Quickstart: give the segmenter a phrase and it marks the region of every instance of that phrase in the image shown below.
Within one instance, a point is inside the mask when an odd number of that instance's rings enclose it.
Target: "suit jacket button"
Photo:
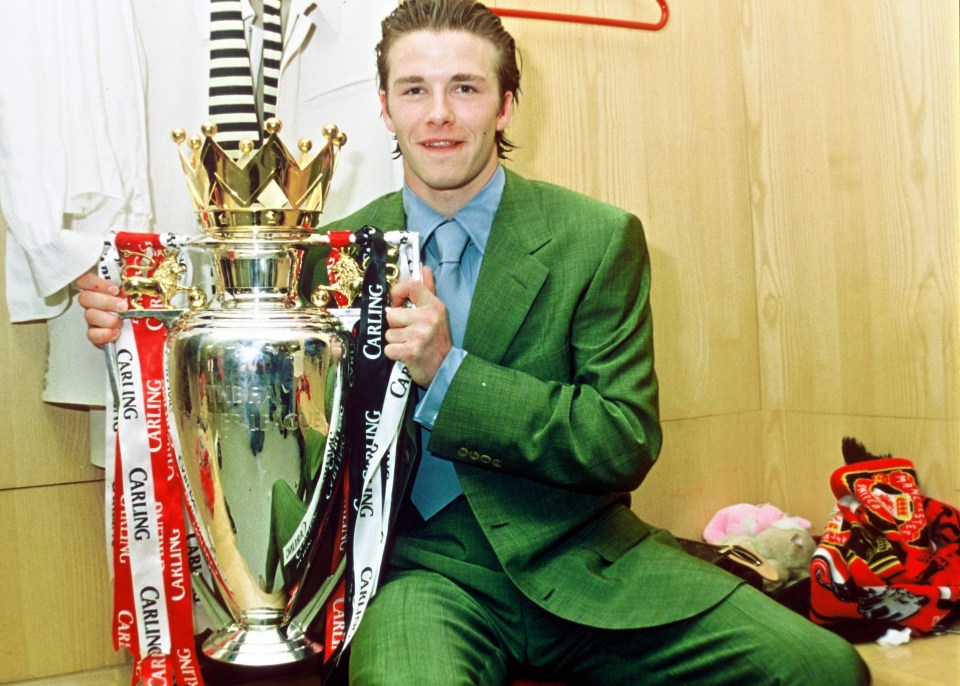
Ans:
[[[457,453],[456,453],[458,457],[464,458],[468,456],[468,452],[467,448],[463,447],[461,447],[457,449]]]
[[[502,466],[502,462],[500,458],[492,458],[491,462],[491,466],[496,467],[494,468],[499,468]]]
[[[479,453],[476,451],[470,451],[469,454],[470,459],[475,461],[479,459],[480,457]]]
[[[491,458],[490,456],[485,454],[481,454],[479,459],[481,463],[486,464],[490,464],[491,462]]]

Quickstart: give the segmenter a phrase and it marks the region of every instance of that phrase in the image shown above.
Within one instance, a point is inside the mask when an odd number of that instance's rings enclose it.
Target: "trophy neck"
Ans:
[[[243,243],[224,242],[213,247],[213,262],[216,275],[218,294],[222,304],[237,308],[289,308],[295,306],[302,258],[302,249],[286,242],[254,241]]]

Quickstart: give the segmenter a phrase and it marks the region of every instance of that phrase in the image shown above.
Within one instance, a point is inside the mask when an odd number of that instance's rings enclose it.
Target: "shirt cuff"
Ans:
[[[442,402],[457,370],[467,354],[465,350],[456,347],[452,347],[441,365],[428,389],[423,393],[414,414],[414,420],[423,427],[432,431]]]

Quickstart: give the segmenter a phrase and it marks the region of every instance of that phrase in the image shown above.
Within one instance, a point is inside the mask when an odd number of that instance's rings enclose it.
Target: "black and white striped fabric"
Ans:
[[[263,111],[264,119],[276,116],[277,102],[282,51],[281,0],[265,0],[263,9],[264,37],[261,74],[263,98]]]
[[[258,107],[257,89],[241,9],[241,0],[211,0],[211,23],[210,72],[208,114],[218,128],[217,141],[233,158],[239,157],[239,142],[248,138],[259,148],[264,120],[276,114],[282,42],[280,0],[264,0],[264,36],[261,60],[262,68],[257,70],[262,80],[262,107]]]

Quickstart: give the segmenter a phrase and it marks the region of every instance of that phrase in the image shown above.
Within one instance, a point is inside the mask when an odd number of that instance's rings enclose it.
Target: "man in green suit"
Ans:
[[[433,271],[393,288],[386,354],[405,363],[422,392],[415,418],[425,431],[423,460],[392,556],[388,578],[371,604],[351,647],[351,684],[502,684],[518,676],[598,684],[856,684],[868,681],[866,667],[848,644],[726,574],[681,552],[668,534],[644,523],[629,510],[629,498],[655,462],[661,444],[649,303],[650,267],[641,224],[635,216],[581,195],[504,171],[498,161],[512,146],[503,135],[520,89],[514,42],[495,15],[471,0],[408,0],[386,19],[377,52],[383,117],[403,156],[405,185],[337,224],[337,228],[409,229],[421,233],[426,264],[445,274],[448,261],[431,247],[449,233],[462,235],[452,261],[461,285],[444,287]]]
[[[386,19],[377,53],[383,116],[403,155],[405,186],[335,224],[337,229],[408,229],[421,234],[427,268],[422,281],[408,281],[393,288],[385,354],[406,364],[421,393],[414,417],[423,432],[421,462],[382,586],[368,608],[351,646],[350,683],[420,686],[499,685],[524,676],[576,684],[860,684],[869,681],[866,667],[848,643],[770,600],[738,579],[682,552],[670,535],[643,522],[629,509],[629,493],[638,487],[657,458],[661,443],[649,302],[650,265],[639,219],[591,198],[507,172],[498,162],[513,145],[503,136],[520,89],[514,42],[495,15],[473,0],[408,0]],[[91,341],[102,343],[114,337],[113,301],[90,290],[86,296]]]

